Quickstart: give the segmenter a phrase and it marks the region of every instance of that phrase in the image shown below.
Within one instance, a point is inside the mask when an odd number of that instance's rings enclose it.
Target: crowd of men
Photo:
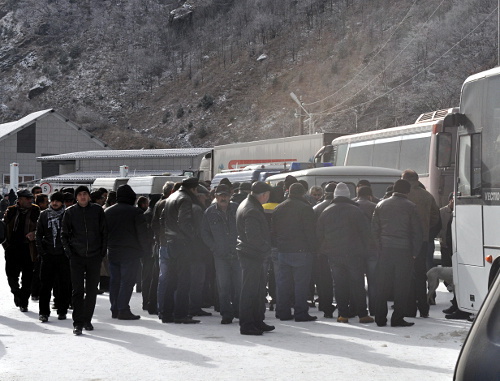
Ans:
[[[308,322],[316,320],[317,316],[309,314],[309,308],[315,305],[315,291],[318,296],[318,309],[329,319],[338,308],[337,322],[346,323],[356,316],[362,324],[375,322],[379,327],[387,324],[388,302],[393,300],[391,326],[412,326],[404,317],[429,317],[426,272],[432,266],[433,240],[440,233],[444,252],[449,253],[447,242],[450,205],[439,210],[434,199],[419,182],[415,170],[406,170],[380,201],[374,197],[368,180],[357,184],[354,200],[348,185],[334,182],[312,187],[290,175],[274,188],[263,182],[232,184],[225,178],[215,188],[190,177],[180,183],[166,182],[162,193],[138,197],[129,185],[121,185],[115,193],[102,189],[92,192],[85,186],[55,192],[48,197],[37,187],[9,193],[0,204],[6,233],[5,247],[6,273],[15,304],[23,312],[27,312],[30,299],[39,301],[39,320],[43,323],[49,320],[51,296],[59,320],[65,320],[69,309],[73,309],[73,333],[80,336],[83,330],[93,330],[92,319],[98,293],[109,291],[111,318],[126,320],[140,320],[140,315],[132,313],[129,303],[135,286],[142,294],[142,310],[158,316],[162,323],[195,324],[201,321],[195,317],[212,315],[202,308],[212,307],[221,314],[221,324],[230,324],[238,318],[241,335],[261,335],[276,328],[265,323],[266,304],[269,296],[269,308],[280,321]],[[456,313],[452,305],[448,312]]]

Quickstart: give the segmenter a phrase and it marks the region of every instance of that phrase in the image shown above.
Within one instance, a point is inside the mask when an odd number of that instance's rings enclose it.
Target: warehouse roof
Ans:
[[[32,113],[16,121],[0,124],[0,140],[4,139],[10,135],[14,134],[26,127],[40,118],[48,114],[52,113],[60,119],[65,121],[68,125],[79,131],[98,143],[103,147],[107,147],[107,144],[102,141],[94,136],[86,130],[79,126],[75,124],[58,112],[53,109],[47,109]]]
[[[178,157],[195,157],[210,152],[211,148],[183,148],[179,149],[147,149],[125,150],[107,150],[87,151],[70,153],[39,157],[36,159],[39,161],[56,161],[67,160],[90,159],[130,158],[155,158]]]
[[[41,182],[57,183],[72,182],[91,182],[98,178],[113,178],[120,177],[120,171],[110,171],[102,172],[96,171],[94,172],[79,172],[69,173],[61,175],[53,176],[42,179]],[[130,171],[126,177],[152,176],[158,176],[168,174],[177,176],[182,175],[182,171],[138,170]]]

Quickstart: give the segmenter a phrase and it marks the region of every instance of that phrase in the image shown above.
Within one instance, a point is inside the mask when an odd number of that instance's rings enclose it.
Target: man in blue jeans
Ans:
[[[236,211],[238,207],[237,203],[230,202],[230,188],[224,184],[220,184],[215,191],[216,203],[214,203],[205,211],[202,223],[202,230],[201,232],[203,240],[214,255],[221,316],[222,316],[221,324],[231,324],[234,318],[239,316],[239,300],[241,289],[241,268],[236,251],[237,238],[236,219]]]
[[[196,197],[198,184],[198,178],[188,178],[183,181],[181,187],[167,199],[161,217],[161,224],[164,228],[167,241],[166,254],[164,251],[160,253],[160,257],[166,255],[165,267],[166,281],[163,309],[161,310],[162,322],[167,323],[173,322],[177,324],[193,324],[201,322],[188,315],[189,309],[189,301],[191,262],[194,248],[192,242],[199,233],[196,228],[193,216],[193,204],[198,202]]]
[[[112,317],[121,320],[136,320],[141,317],[132,313],[129,304],[135,283],[138,270],[140,266],[140,260],[148,251],[148,234],[146,221],[142,210],[134,206],[136,195],[130,186],[126,184],[120,186],[117,190],[117,203],[105,210],[108,229],[108,253],[110,276],[110,287],[109,294],[111,306]]]
[[[275,237],[278,250],[279,274],[277,281],[278,285],[277,314],[282,321],[294,319],[298,322],[314,321],[318,317],[309,315],[309,307],[307,303],[308,289],[311,277],[313,262],[313,257],[316,253],[315,215],[311,205],[304,197],[306,190],[299,182],[289,186],[289,198],[275,208],[272,217],[272,233]],[[294,314],[290,311],[294,300]]]

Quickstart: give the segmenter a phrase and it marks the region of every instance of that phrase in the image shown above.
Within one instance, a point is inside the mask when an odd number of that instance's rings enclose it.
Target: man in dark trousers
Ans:
[[[129,305],[140,264],[140,260],[147,253],[148,233],[143,211],[135,206],[136,194],[129,185],[125,184],[117,188],[117,203],[105,210],[106,221],[108,232],[108,255],[110,275],[110,285],[109,294],[112,317],[121,320],[133,320],[140,319],[140,316],[132,313]]]
[[[82,329],[93,330],[94,328],[91,322],[96,303],[97,287],[100,277],[100,269],[102,258],[106,255],[107,245],[107,229],[103,207],[90,203],[90,192],[86,186],[78,186],[75,191],[77,203],[67,209],[64,215],[61,238],[65,252],[70,260],[72,287],[73,323],[75,335],[82,335]]]
[[[378,326],[385,326],[387,322],[387,301],[394,293],[394,311],[391,318],[391,327],[399,326],[403,327],[412,326],[413,322],[404,321],[406,307],[410,294],[411,277],[415,258],[419,255],[422,244],[422,228],[416,205],[407,198],[411,188],[410,183],[405,180],[397,180],[394,186],[392,197],[381,201],[376,207],[372,219],[372,230],[379,254],[377,266],[377,289],[375,319]]]
[[[238,207],[236,203],[230,202],[230,188],[224,184],[220,184],[215,190],[216,203],[213,203],[204,213],[202,224],[202,239],[214,255],[215,265],[220,307],[220,313],[222,316],[221,324],[230,324],[239,313],[239,300],[241,289],[241,268],[236,251],[237,238],[236,221],[236,211]]]
[[[189,308],[190,275],[192,258],[194,248],[192,242],[198,232],[196,228],[193,213],[193,203],[197,202],[196,196],[198,184],[198,178],[188,178],[183,181],[181,187],[167,199],[161,217],[161,223],[164,227],[167,243],[165,256],[166,283],[164,293],[163,311],[160,311],[163,323],[192,324],[201,322],[188,315]]]
[[[335,292],[338,310],[337,322],[348,323],[350,305],[354,310],[354,314],[358,316],[360,323],[371,323],[375,320],[367,314],[366,295],[364,284],[364,263],[370,232],[370,226],[368,220],[355,202],[350,199],[350,192],[346,184],[341,182],[335,187],[333,203],[325,209],[320,216],[317,224],[318,236],[322,252],[327,254],[332,271],[333,279],[335,283]]]
[[[312,316],[308,314],[309,307],[307,303],[309,283],[310,284],[313,262],[313,258],[316,254],[316,235],[315,230],[316,220],[313,208],[304,197],[306,191],[300,182],[290,185],[289,192],[289,198],[275,208],[272,217],[272,234],[274,235],[278,250],[279,274],[277,281],[278,286],[277,313],[282,321],[295,319],[296,323],[316,320],[317,316]],[[293,302],[294,315],[290,312]]]
[[[41,258],[41,269],[40,273],[41,283],[39,305],[39,319],[42,323],[47,322],[50,314],[50,303],[51,293],[54,288],[54,294],[57,299],[57,312],[59,320],[65,320],[70,302],[71,294],[71,281],[69,261],[65,254],[61,239],[61,231],[63,216],[65,211],[64,202],[64,195],[60,192],[55,192],[50,197],[50,204],[47,210],[42,211],[38,220],[36,234],[36,242],[38,253]]]
[[[410,183],[411,187],[410,191],[407,196],[409,200],[416,205],[422,228],[422,241],[420,253],[416,258],[414,262],[414,273],[411,286],[411,292],[408,302],[408,308],[406,314],[407,317],[416,317],[417,308],[421,317],[429,317],[429,305],[427,299],[427,257],[429,252],[431,231],[434,228],[440,223],[440,215],[438,206],[433,196],[420,185],[418,175],[414,170],[408,169],[402,173],[402,179],[406,180]]]
[[[40,212],[39,207],[33,204],[33,195],[28,189],[22,189],[17,194],[17,200],[16,204],[8,207],[5,213],[3,220],[6,226],[6,240],[3,244],[5,250],[6,270],[7,279],[16,305],[23,312],[27,312],[28,308],[28,303],[31,292],[31,285],[33,277],[33,263],[36,259],[37,255],[35,243],[35,235],[36,225]],[[19,278],[21,274],[21,287],[19,287]],[[15,200],[15,194],[9,198]]]
[[[238,236],[237,250],[242,270],[242,284],[240,302],[240,311],[239,315],[240,333],[244,335],[261,335],[265,332],[272,331],[275,327],[264,323],[265,314],[266,276],[265,259],[271,255],[271,244],[270,229],[262,205],[266,203],[270,196],[271,187],[263,182],[255,182],[251,188],[251,192],[238,208],[236,215],[236,220]]]

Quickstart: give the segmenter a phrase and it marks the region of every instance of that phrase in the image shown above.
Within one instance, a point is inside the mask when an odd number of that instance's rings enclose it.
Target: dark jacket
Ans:
[[[166,201],[162,214],[160,218],[160,222],[164,229],[167,241],[168,240],[178,239],[189,243],[198,233],[193,218],[193,203],[197,202],[193,193],[187,189],[181,186],[178,191],[170,195]]]
[[[230,201],[226,213],[223,212],[218,208],[216,203],[211,205],[205,212],[203,217],[201,233],[203,240],[216,258],[230,258],[236,255],[236,249],[238,233],[236,227],[236,213],[238,205]]]
[[[205,244],[201,236],[202,224],[204,214],[204,210],[202,206],[198,202],[193,204],[193,220],[196,233],[193,237],[192,241],[193,253],[198,259],[205,257],[211,253],[208,248]]]
[[[105,210],[106,221],[108,232],[108,258],[110,262],[128,261],[142,257],[149,253],[148,246],[148,234],[146,222],[143,211],[139,208],[133,206],[136,198],[136,193],[126,184],[119,187],[117,191],[117,203]]]
[[[326,198],[322,201],[313,206],[313,210],[317,219],[318,219],[322,212],[332,203],[333,199],[333,197],[329,198]]]
[[[370,222],[371,222],[375,208],[377,204],[367,199],[363,198],[359,198],[355,201],[359,206],[360,210],[364,213]]]
[[[6,211],[3,219],[6,229],[6,239],[3,245],[4,249],[13,246],[24,244],[29,244],[30,255],[33,261],[35,261],[37,257],[36,245],[35,241],[29,241],[25,236],[31,232],[35,232],[38,218],[40,214],[40,210],[38,206],[34,204],[21,216],[23,212],[19,207],[17,203],[16,205],[9,206]],[[19,226],[18,220],[24,221],[23,226]],[[16,223],[19,231],[15,231]]]
[[[163,199],[156,203],[153,212],[153,216],[151,222],[151,227],[153,231],[155,242],[161,246],[166,246],[166,238],[165,231],[162,227],[161,222],[161,216],[165,207],[166,199]]]
[[[258,260],[262,260],[271,254],[271,244],[270,231],[263,207],[257,199],[251,193],[239,206],[236,213],[236,221],[238,236],[237,251],[239,255]]]
[[[367,218],[355,202],[346,197],[338,197],[333,200],[331,205],[326,208],[320,216],[317,224],[318,234],[318,238],[321,245],[321,252],[336,260],[346,260],[351,257],[364,258],[367,254],[367,250],[370,234],[370,225]]]
[[[422,225],[415,204],[407,199],[406,195],[395,192],[390,198],[383,200],[376,206],[372,220],[372,230],[375,241],[382,254],[384,248],[391,248],[407,250],[410,256],[416,257],[419,253],[423,242]]]
[[[272,225],[271,229],[272,233],[275,237],[277,248],[280,253],[296,253],[300,252],[311,253],[316,253],[316,245],[317,243],[315,230],[316,226],[316,218],[311,204],[304,197],[289,196],[289,198],[275,208],[272,217]]]
[[[65,252],[68,257],[74,256],[91,257],[99,255],[103,257],[106,255],[107,245],[107,229],[104,211],[100,205],[89,203],[86,207],[82,207],[77,203],[68,208],[64,214],[61,234],[61,238]]]
[[[42,256],[49,255],[64,255],[64,250],[61,238],[61,234],[62,222],[64,214],[64,209],[58,217],[56,221],[50,222],[55,226],[49,226],[49,216],[51,212],[50,205],[49,208],[41,212],[37,223],[36,236],[36,245],[38,254]]]

